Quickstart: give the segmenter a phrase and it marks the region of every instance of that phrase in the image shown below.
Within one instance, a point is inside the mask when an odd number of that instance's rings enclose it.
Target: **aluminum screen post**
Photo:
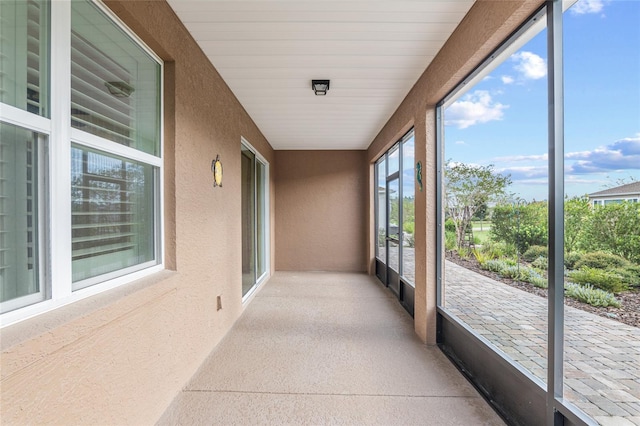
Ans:
[[[547,404],[547,425],[562,425],[565,417],[556,410],[556,401],[563,398],[563,353],[564,331],[564,304],[563,299],[564,285],[564,135],[563,52],[563,13],[561,0],[554,0],[547,3],[548,90],[548,137],[549,183],[548,233],[549,249],[548,283],[548,351]]]

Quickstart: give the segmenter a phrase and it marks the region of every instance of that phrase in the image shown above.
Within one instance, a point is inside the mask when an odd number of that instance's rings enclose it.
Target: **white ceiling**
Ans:
[[[167,0],[171,6],[265,136],[275,149],[366,149],[473,4],[474,0],[371,0],[367,1],[311,0],[234,0]],[[311,79],[331,79],[330,88],[326,96],[315,96],[311,88]]]

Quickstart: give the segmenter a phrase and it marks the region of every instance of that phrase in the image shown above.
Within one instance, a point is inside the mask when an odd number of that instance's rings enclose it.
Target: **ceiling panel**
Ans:
[[[167,0],[270,143],[276,149],[366,149],[473,4],[473,0],[432,1],[428,0],[384,0],[362,1],[310,0],[286,1],[262,0],[209,1],[193,0]],[[311,88],[311,79],[331,79],[330,89],[326,96],[315,96]]]

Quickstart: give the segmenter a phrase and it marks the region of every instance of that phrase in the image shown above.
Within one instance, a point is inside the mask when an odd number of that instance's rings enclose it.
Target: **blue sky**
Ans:
[[[640,178],[640,0],[581,0],[564,14],[565,130],[565,189],[568,196],[582,195],[612,186],[620,179]],[[458,162],[484,165],[493,164],[496,170],[512,176],[510,191],[527,200],[547,200],[547,71],[546,30],[538,34],[445,110],[445,158]]]

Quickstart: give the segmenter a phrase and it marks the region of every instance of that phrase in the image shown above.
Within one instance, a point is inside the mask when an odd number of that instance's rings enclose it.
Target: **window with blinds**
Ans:
[[[152,58],[124,32],[116,26],[94,5],[85,1],[73,1],[72,6],[71,61],[71,126],[116,143],[130,147],[152,155],[159,155],[160,126],[160,65]]]
[[[153,261],[155,257],[154,248],[154,172],[151,166],[73,145],[71,171],[72,187],[72,249],[73,281],[77,282],[96,276]]]
[[[0,310],[4,324],[96,293],[160,269],[162,261],[161,232],[161,95],[162,62],[101,2],[89,0],[0,0]],[[50,82],[56,82],[56,103],[50,103]],[[69,112],[71,117],[65,123],[58,121]],[[49,164],[67,156],[63,164]],[[56,16],[56,25],[51,25],[51,16]]]
[[[135,124],[135,118],[133,111],[132,98],[125,93],[135,90],[131,85],[131,77],[128,71],[116,63],[76,32],[72,32],[72,77],[71,104],[72,126],[126,146],[135,146],[134,136]],[[108,90],[113,90],[116,94],[111,94]]]
[[[74,290],[157,263],[156,243],[158,199],[156,192],[159,161],[150,165],[146,157],[136,153],[140,152],[157,156],[160,152],[160,64],[154,59],[92,3],[87,1],[73,1],[71,8],[71,127],[83,132],[75,132],[71,152],[72,252],[72,274]],[[85,143],[84,131],[99,138],[91,138],[90,147]],[[128,147],[134,151],[121,151],[114,143]]]
[[[43,116],[48,116],[48,51],[49,3],[45,1],[28,0],[24,1],[1,0],[0,5],[0,102]]]
[[[39,230],[39,204],[38,200],[39,190],[38,179],[39,173],[39,147],[42,136],[34,132],[5,123],[0,123],[0,295],[1,311],[5,312],[21,305],[42,299],[39,272],[38,252]]]

